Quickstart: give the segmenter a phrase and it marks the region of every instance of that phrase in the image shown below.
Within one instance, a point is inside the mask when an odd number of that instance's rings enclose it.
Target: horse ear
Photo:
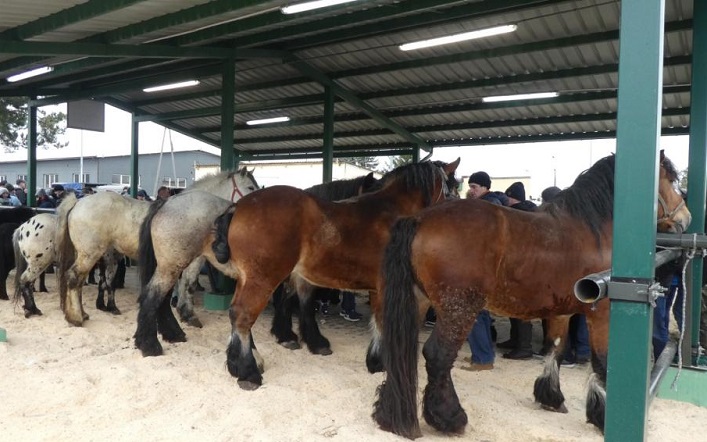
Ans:
[[[660,162],[662,163],[665,159],[664,149],[661,149],[660,152]]]
[[[364,193],[373,187],[378,180],[374,177],[374,172],[371,172],[367,175],[366,175],[361,186]]]
[[[240,176],[245,177],[247,174],[247,168],[245,166],[240,169],[239,170],[238,172]]]
[[[449,175],[455,172],[460,162],[460,157],[458,157],[455,161],[444,166],[443,169],[445,172],[445,174]]]

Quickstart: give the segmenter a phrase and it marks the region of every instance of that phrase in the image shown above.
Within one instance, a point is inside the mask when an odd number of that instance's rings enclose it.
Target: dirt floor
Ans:
[[[86,286],[84,299],[91,318],[82,328],[68,326],[59,310],[54,276],[48,276],[47,283],[51,292],[37,294],[37,302],[44,315],[25,320],[20,306],[0,300],[0,327],[6,328],[9,342],[0,344],[0,441],[318,441],[404,440],[377,428],[370,416],[375,392],[384,375],[368,375],[364,360],[369,337],[367,319],[371,316],[363,298],[358,298],[358,307],[365,320],[353,324],[338,316],[338,307],[332,307],[330,315],[321,319],[321,330],[332,342],[333,356],[314,356],[306,350],[290,351],[276,344],[269,332],[271,313],[267,309],[254,327],[254,338],[265,361],[264,385],[256,391],[243,391],[225,369],[225,348],[230,329],[227,312],[196,309],[204,325],[203,329],[186,328],[188,343],[164,344],[164,356],[144,359],[132,343],[137,313],[135,267],[128,269],[127,288],[118,292],[118,305],[124,314],[115,317],[94,309],[95,286]],[[474,373],[455,368],[452,374],[461,402],[470,418],[465,435],[455,439],[480,441],[602,441],[602,435],[584,420],[585,384],[589,374],[588,366],[562,370],[562,385],[569,414],[556,414],[542,410],[532,399],[532,382],[542,370],[542,360],[510,361],[498,357],[493,371]],[[702,439],[707,432],[707,408],[656,398],[651,406],[647,427],[648,441],[681,442]],[[450,439],[423,423],[423,440],[445,441]],[[498,319],[499,339],[507,338],[507,321]],[[457,368],[469,351],[465,345],[458,357]],[[420,357],[420,383],[427,382]],[[422,330],[421,341],[427,338],[430,329]]]

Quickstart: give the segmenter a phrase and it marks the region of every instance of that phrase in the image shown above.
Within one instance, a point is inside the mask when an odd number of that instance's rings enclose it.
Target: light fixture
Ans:
[[[276,117],[263,119],[251,120],[246,122],[247,125],[257,125],[274,123],[291,121],[290,120],[290,118],[286,116],[281,116],[283,117]]]
[[[517,29],[517,25],[506,25],[463,33],[409,43],[398,46],[401,50],[406,51],[459,42],[513,32]]]
[[[293,14],[312,10],[351,2],[358,0],[318,0],[282,7],[280,11],[284,14]]]
[[[8,77],[7,80],[9,82],[15,82],[29,78],[45,74],[53,71],[53,67],[46,66],[38,68],[18,74]]]
[[[494,96],[486,97],[482,98],[482,102],[500,102],[504,101],[525,100],[532,99],[553,98],[559,95],[557,92],[544,92],[540,93],[518,94],[514,95]]]
[[[197,80],[190,80],[176,83],[168,84],[157,86],[142,89],[146,93],[153,92],[174,89],[188,87],[195,86],[201,83]]]

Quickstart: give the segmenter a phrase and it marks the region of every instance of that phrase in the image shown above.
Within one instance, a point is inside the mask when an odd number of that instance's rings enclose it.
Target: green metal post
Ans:
[[[417,146],[413,146],[412,151],[412,163],[418,163],[420,160],[420,148]]]
[[[27,204],[30,208],[36,206],[36,194],[38,185],[37,178],[37,107],[33,106],[29,106],[29,119],[28,123],[29,127],[29,136],[28,157],[26,189],[27,191]]]
[[[234,168],[234,133],[235,83],[235,61],[232,59],[225,59],[223,66],[222,78],[221,115],[221,170],[230,170]]]
[[[646,288],[653,278],[656,234],[658,155],[662,91],[664,0],[624,0],[621,4],[617,138],[612,265],[612,282],[624,282],[635,287],[635,297],[617,299],[609,286],[611,309],[605,425],[605,441],[644,441],[645,437],[650,371],[649,353],[651,344],[653,308],[644,298],[642,302],[637,290]]]
[[[139,125],[139,121],[136,121],[133,113],[131,136],[131,149],[130,170],[131,178],[130,193],[133,198],[137,197],[139,174]]]
[[[323,183],[331,182],[333,178],[333,156],[334,124],[334,94],[331,87],[325,85],[324,114],[324,124],[323,147]]]
[[[689,149],[688,206],[692,214],[692,223],[688,230],[689,233],[704,233],[705,217],[705,206],[707,187],[707,3],[703,0],[694,0],[693,21],[691,99]],[[691,358],[684,357],[691,350],[699,345],[701,306],[701,295],[703,264],[703,259],[693,259],[692,264],[692,286],[690,291],[691,299],[691,315],[685,318],[684,324],[686,332],[691,331],[689,346],[683,347],[683,359],[687,365],[694,363]]]

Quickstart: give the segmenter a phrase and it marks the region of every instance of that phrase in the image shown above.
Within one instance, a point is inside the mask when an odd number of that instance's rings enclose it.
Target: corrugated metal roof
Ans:
[[[0,43],[0,79],[42,65],[55,66],[53,73],[11,84],[0,80],[0,95],[48,96],[48,101],[91,98],[102,100],[212,144],[220,145],[221,72],[226,58],[196,56],[187,48],[200,47],[204,54],[235,49],[235,148],[254,153],[318,152],[322,150],[325,87],[318,82],[323,77],[334,82],[339,97],[335,103],[334,132],[336,149],[370,150],[412,148],[410,140],[391,131],[392,125],[423,138],[432,146],[459,143],[518,142],[551,139],[614,136],[617,82],[619,6],[618,0],[511,0],[499,1],[389,0],[361,1],[296,15],[282,15],[278,8],[290,1],[164,0],[97,0],[50,2],[43,0],[8,0],[0,17],[0,42],[34,42],[63,43],[49,48],[25,45],[9,54]],[[663,129],[668,133],[686,133],[689,123],[692,23],[692,0],[666,1],[666,14]],[[516,24],[518,29],[510,34],[404,53],[397,47],[403,43],[504,24]],[[483,96],[557,90],[560,97],[536,102],[481,104]],[[202,81],[197,87],[148,94],[141,91],[146,86],[193,78]],[[245,126],[247,120],[287,114],[292,121],[268,126]],[[179,50],[170,58],[148,51],[153,47]],[[361,102],[378,110],[382,116],[372,118]]]

